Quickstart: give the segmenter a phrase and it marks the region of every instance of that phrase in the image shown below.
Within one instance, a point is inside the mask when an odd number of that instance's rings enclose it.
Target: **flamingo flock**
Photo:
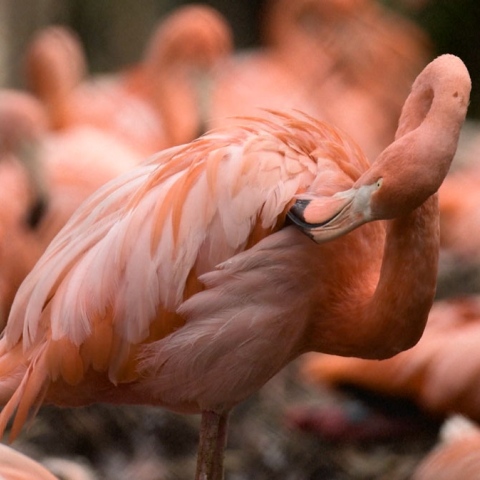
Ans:
[[[394,395],[408,396],[435,414],[458,412],[480,422],[474,379],[480,365],[475,364],[476,301],[435,302],[440,249],[454,248],[468,256],[475,250],[476,238],[468,246],[455,239],[476,202],[458,204],[460,175],[449,173],[467,111],[472,81],[460,58],[447,54],[434,58],[427,36],[416,26],[372,0],[269,0],[264,11],[261,47],[236,52],[230,25],[216,9],[198,4],[183,6],[161,19],[137,64],[116,73],[91,75],[79,35],[65,26],[53,25],[34,33],[23,55],[25,90],[0,89],[0,326],[0,433],[15,441],[43,404],[75,407],[98,403],[149,405],[201,416],[195,479],[223,480],[229,414],[291,362],[300,363],[305,378],[323,385],[346,381]],[[49,472],[2,445],[0,465],[1,478],[53,478]],[[472,353],[466,369],[457,345]],[[475,177],[467,172],[468,179],[475,191]],[[434,478],[419,472],[418,479]]]

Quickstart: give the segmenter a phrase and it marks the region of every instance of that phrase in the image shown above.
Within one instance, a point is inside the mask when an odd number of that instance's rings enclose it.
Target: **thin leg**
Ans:
[[[227,429],[229,412],[219,414],[210,411],[206,411],[202,413],[200,432],[199,449],[198,451],[197,462],[196,480],[223,480],[223,460],[227,434]]]

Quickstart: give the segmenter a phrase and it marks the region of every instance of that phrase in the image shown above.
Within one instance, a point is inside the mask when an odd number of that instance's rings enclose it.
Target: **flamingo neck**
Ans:
[[[188,74],[187,69],[177,68],[167,69],[163,74],[158,76],[156,80],[151,82],[152,94],[152,101],[162,117],[165,130],[171,145],[177,145],[190,141],[200,133],[198,130],[199,121],[197,100],[193,80],[188,78]]]
[[[433,195],[421,206],[411,213],[386,222],[386,234],[383,245],[383,258],[377,255],[382,252],[381,229],[373,229],[375,223],[368,224],[341,239],[317,246],[321,248],[331,246],[334,250],[322,258],[322,276],[334,270],[340,280],[334,283],[331,289],[327,291],[323,285],[317,295],[317,306],[311,311],[307,329],[311,329],[303,336],[310,340],[300,345],[300,353],[315,351],[336,355],[378,359],[387,358],[414,345],[422,334],[434,297],[436,286],[439,244],[438,207],[437,195]],[[333,264],[335,256],[339,252],[347,255],[352,261],[347,264]],[[364,228],[372,228],[361,236]],[[376,241],[372,242],[372,232]],[[345,243],[350,236],[350,244]],[[332,264],[327,264],[333,256]]]
[[[439,242],[438,195],[433,195],[421,206],[409,214],[388,222],[383,259],[378,282],[374,292],[368,299],[357,303],[360,307],[349,313],[359,322],[363,337],[358,340],[365,345],[364,351],[355,355],[367,358],[387,358],[415,345],[422,335],[435,294],[438,268]]]

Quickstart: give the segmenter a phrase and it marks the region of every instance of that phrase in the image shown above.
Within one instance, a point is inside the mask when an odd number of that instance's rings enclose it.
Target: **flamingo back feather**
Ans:
[[[20,387],[0,416],[1,427],[18,407],[16,433],[26,418],[25,412],[43,400],[63,403],[61,385],[78,385],[76,404],[88,403],[103,395],[110,398],[113,386],[138,380],[138,356],[141,345],[166,337],[186,322],[176,311],[183,301],[204,288],[199,276],[251,246],[283,225],[286,213],[296,194],[307,190],[321,169],[332,183],[334,176],[340,184],[352,184],[369,164],[356,146],[346,141],[330,127],[307,117],[296,118],[270,112],[270,119],[249,119],[244,121],[246,126],[216,130],[191,143],[165,150],[147,162],[108,183],[82,205],[51,244],[18,291],[4,335],[0,342],[0,351],[17,351],[22,347],[24,377]],[[98,377],[95,381],[103,386],[103,393],[82,390],[92,369]],[[335,160],[338,152],[342,153],[339,163]],[[33,364],[43,366],[39,369],[32,368]],[[22,401],[19,391],[26,395]]]

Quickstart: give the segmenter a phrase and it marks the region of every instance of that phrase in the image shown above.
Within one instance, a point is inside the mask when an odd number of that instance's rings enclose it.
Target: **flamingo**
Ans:
[[[412,480],[447,480],[464,478],[467,479],[477,478],[480,467],[480,430],[479,426],[465,417],[459,415],[455,415],[447,420],[443,426],[440,435],[440,442],[431,453],[426,456],[415,470],[412,476]]]
[[[9,90],[0,90],[0,198],[2,206],[0,214],[0,315],[3,326],[18,287],[48,244],[84,199],[109,180],[140,163],[141,158],[138,153],[121,145],[112,137],[91,127],[81,126],[66,129],[61,132],[49,132],[48,127],[48,117],[42,104],[32,96],[24,92]]]
[[[47,129],[47,119],[44,110],[27,96],[12,91],[2,90],[0,94],[0,199],[2,207],[0,214],[0,262],[1,266],[0,283],[0,320],[3,327],[16,290],[41,253],[39,245],[35,240],[35,231],[42,222],[48,207],[48,191],[43,169],[35,153],[36,142]]]
[[[475,261],[477,264],[480,257],[480,225],[477,210],[479,195],[480,173],[476,164],[460,168],[449,175],[439,191],[439,200],[441,215],[441,242],[443,249],[461,260],[470,262]]]
[[[65,26],[51,25],[35,33],[30,41],[24,54],[23,60],[25,81],[29,90],[43,102],[47,111],[49,126],[54,129],[59,129],[65,126],[65,106],[71,93],[86,79],[88,69],[86,57],[81,40],[75,31]]]
[[[59,480],[43,466],[22,453],[0,443],[0,478],[3,480]]]
[[[213,8],[202,5],[188,5],[176,10],[160,22],[144,52],[143,59],[137,64],[117,74],[96,77],[91,80],[85,80],[86,68],[82,46],[75,34],[63,27],[55,26],[47,28],[34,37],[25,56],[25,70],[28,84],[34,93],[48,105],[54,128],[62,128],[76,124],[88,124],[107,131],[145,156],[167,147],[192,140],[203,131],[204,117],[208,101],[208,77],[215,67],[232,49],[231,30],[225,19]]]
[[[345,131],[359,144],[370,159],[374,159],[393,139],[400,112],[412,82],[431,57],[428,42],[420,29],[401,17],[383,9],[372,0],[301,0],[294,2],[286,0],[273,0],[267,3],[263,25],[263,47],[236,55],[229,59],[226,67],[216,73],[209,124],[214,128],[233,115],[250,115],[259,107],[274,109],[296,108],[335,125]]]
[[[469,101],[470,77],[461,59],[447,54],[430,63],[415,81],[400,120],[396,139],[371,166],[359,148],[334,128],[303,115],[276,113],[210,132],[191,143],[166,149],[148,162],[113,180],[85,201],[46,250],[17,292],[0,345],[0,400],[5,405],[0,415],[0,434],[13,417],[10,439],[16,438],[30,413],[45,403],[75,406],[96,402],[159,405],[181,413],[202,413],[196,479],[221,479],[229,410],[257,390],[290,361],[309,350],[371,358],[386,358],[414,345],[422,334],[435,291],[438,250],[438,216],[436,192],[450,167]],[[401,279],[402,288],[390,288]]]

